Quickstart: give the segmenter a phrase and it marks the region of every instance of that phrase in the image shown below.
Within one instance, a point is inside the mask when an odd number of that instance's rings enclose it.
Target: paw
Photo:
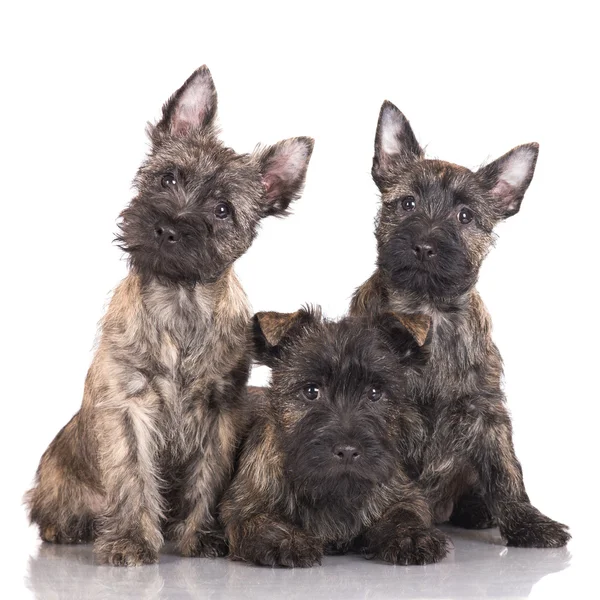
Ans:
[[[138,566],[146,564],[152,564],[158,562],[158,552],[149,547],[148,545],[140,542],[128,539],[123,539],[112,541],[105,541],[100,539],[96,542],[94,550],[100,562],[114,566]]]
[[[91,540],[92,536],[91,529],[83,527],[79,528],[65,528],[54,525],[45,525],[39,527],[40,536],[45,542],[59,544],[69,544],[84,543]]]
[[[301,532],[296,532],[285,536],[279,536],[275,539],[255,539],[252,543],[248,556],[242,558],[259,565],[269,566],[294,567],[306,568],[321,563],[323,552],[323,546],[319,541]]]
[[[188,539],[183,539],[178,545],[180,551],[183,556],[190,557],[195,557],[214,558],[226,556],[228,553],[228,547],[223,534],[210,532],[212,533],[198,533]]]
[[[508,546],[521,547],[554,548],[565,546],[571,538],[567,526],[552,520],[538,512],[534,519],[530,518],[514,523],[509,526],[500,528],[500,532],[506,540]]]
[[[374,556],[389,563],[401,565],[423,565],[437,562],[447,556],[450,540],[444,533],[437,529],[411,529],[399,529],[396,535],[376,549]]]
[[[47,525],[49,526],[40,527],[40,537],[46,542],[60,544],[64,544],[73,543],[76,541],[67,535],[55,525]]]

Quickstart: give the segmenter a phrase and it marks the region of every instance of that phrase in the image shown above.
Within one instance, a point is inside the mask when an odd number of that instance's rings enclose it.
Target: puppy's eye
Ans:
[[[461,224],[466,224],[470,223],[473,219],[473,214],[471,210],[467,208],[462,208],[458,214],[458,219]]]
[[[368,391],[367,396],[369,400],[375,402],[381,399],[382,395],[383,395],[380,387],[373,385]]]
[[[231,211],[229,206],[227,203],[221,202],[215,206],[215,216],[220,219],[225,219],[229,217]]]
[[[303,387],[303,392],[304,396],[309,400],[315,400],[319,397],[320,393],[319,387],[315,384],[310,383]]]
[[[175,177],[173,173],[167,173],[162,176],[161,180],[161,184],[163,188],[172,188],[176,186],[177,182]]]
[[[414,197],[412,196],[407,196],[403,198],[402,198],[401,202],[402,208],[406,211],[411,211],[415,209],[416,207],[416,201]]]

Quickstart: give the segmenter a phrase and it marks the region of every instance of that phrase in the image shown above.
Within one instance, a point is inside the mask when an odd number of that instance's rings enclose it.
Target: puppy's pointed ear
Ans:
[[[282,349],[288,344],[299,337],[306,327],[318,320],[320,316],[318,310],[310,309],[301,309],[293,313],[263,312],[256,313],[253,318],[252,326],[253,348],[254,358],[260,363],[270,366],[280,357]]]
[[[160,133],[178,137],[184,136],[193,130],[210,128],[216,116],[217,104],[217,94],[211,74],[207,66],[203,65],[192,74],[186,81],[171,97],[164,105],[162,110],[163,116],[154,129]]]
[[[299,197],[302,190],[314,144],[314,139],[307,137],[298,137],[281,141],[274,145],[258,151],[259,168],[264,192],[262,201],[263,205],[263,216],[275,215],[280,216],[285,214],[291,202]]]
[[[484,186],[489,191],[499,218],[507,218],[518,212],[525,193],[528,188],[533,177],[539,151],[539,146],[536,142],[516,147],[495,161],[483,167],[477,171],[477,175]]]
[[[391,177],[395,169],[402,164],[423,157],[424,153],[413,132],[409,122],[400,110],[389,101],[384,101],[380,111],[375,141],[375,151],[372,169],[372,175],[375,182],[380,189],[384,188],[391,183]]]
[[[410,365],[424,365],[429,357],[429,346],[431,339],[432,320],[428,315],[420,314],[407,315],[390,312],[380,314],[376,318],[376,324],[386,340],[393,350],[403,361]]]

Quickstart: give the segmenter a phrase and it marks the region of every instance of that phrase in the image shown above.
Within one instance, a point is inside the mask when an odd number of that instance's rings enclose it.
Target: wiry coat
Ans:
[[[537,144],[520,146],[476,172],[442,161],[425,159],[407,120],[397,108],[386,102],[382,107],[376,139],[373,175],[383,197],[377,228],[378,268],[372,277],[358,289],[352,301],[351,314],[364,315],[393,310],[406,315],[427,314],[432,320],[430,361],[418,375],[409,375],[409,397],[416,403],[428,427],[428,438],[421,450],[419,483],[434,507],[436,519],[472,529],[497,525],[510,546],[563,546],[570,538],[565,526],[550,520],[531,505],[524,486],[522,471],[513,447],[511,424],[501,386],[502,360],[491,336],[491,320],[475,288],[479,268],[493,240],[493,228],[497,221],[517,213],[532,176],[538,152]]]
[[[300,311],[292,314],[260,313],[255,317],[256,333],[255,340],[258,358],[273,367],[273,377],[243,450],[235,478],[220,508],[233,557],[264,565],[309,566],[320,561],[323,552],[342,552],[351,548],[398,564],[423,564],[440,560],[447,552],[445,535],[433,528],[430,508],[407,473],[414,468],[414,452],[423,443],[424,429],[418,412],[402,400],[405,392],[403,376],[421,365],[425,352],[394,315],[385,315],[374,321],[347,318],[337,323],[326,322],[312,312]]]
[[[100,557],[115,562],[150,562],[162,543],[162,526],[167,518],[175,527],[174,534],[184,554],[224,552],[214,518],[215,503],[231,475],[234,454],[245,423],[245,385],[249,368],[246,346],[248,310],[244,293],[231,270],[215,284],[191,289],[164,286],[156,282],[145,286],[138,274],[131,274],[118,286],[103,322],[101,341],[87,376],[82,407],[45,452],[38,471],[38,485],[29,495],[32,520],[39,524],[43,540],[63,543],[89,540],[97,532]]]
[[[62,543],[95,539],[95,549],[101,561],[121,566],[155,562],[165,533],[174,539],[183,555],[216,556],[227,550],[216,516],[216,506],[231,476],[237,446],[246,429],[248,404],[245,389],[250,363],[247,347],[249,307],[231,264],[250,246],[262,216],[282,213],[301,190],[313,142],[305,137],[288,140],[251,155],[239,155],[222,145],[213,126],[216,109],[216,94],[210,74],[205,66],[194,73],[163,108],[163,119],[150,130],[153,146],[136,179],[138,194],[123,212],[119,240],[130,259],[131,272],[117,288],[102,323],[99,345],[87,376],[82,407],[51,444],[41,460],[34,488],[26,495],[32,521],[38,524],[43,540]]]

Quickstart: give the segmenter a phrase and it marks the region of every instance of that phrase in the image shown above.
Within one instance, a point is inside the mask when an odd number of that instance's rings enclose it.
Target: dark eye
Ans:
[[[230,208],[227,203],[221,202],[216,205],[215,210],[215,216],[220,219],[225,219],[229,217],[230,213]]]
[[[173,173],[167,173],[162,176],[161,180],[161,184],[163,188],[171,188],[176,186],[177,182],[175,177]]]
[[[416,202],[414,197],[412,196],[407,196],[402,199],[401,204],[402,204],[402,208],[407,211],[411,211],[415,209],[416,207]]]
[[[309,400],[315,400],[319,397],[320,393],[319,387],[315,384],[310,383],[303,387],[303,392],[304,396]]]
[[[368,391],[367,395],[369,400],[375,402],[381,399],[382,395],[381,387],[377,386],[372,386]]]
[[[470,223],[473,219],[473,214],[471,210],[467,208],[462,208],[458,214],[458,219],[461,224],[466,224]]]

